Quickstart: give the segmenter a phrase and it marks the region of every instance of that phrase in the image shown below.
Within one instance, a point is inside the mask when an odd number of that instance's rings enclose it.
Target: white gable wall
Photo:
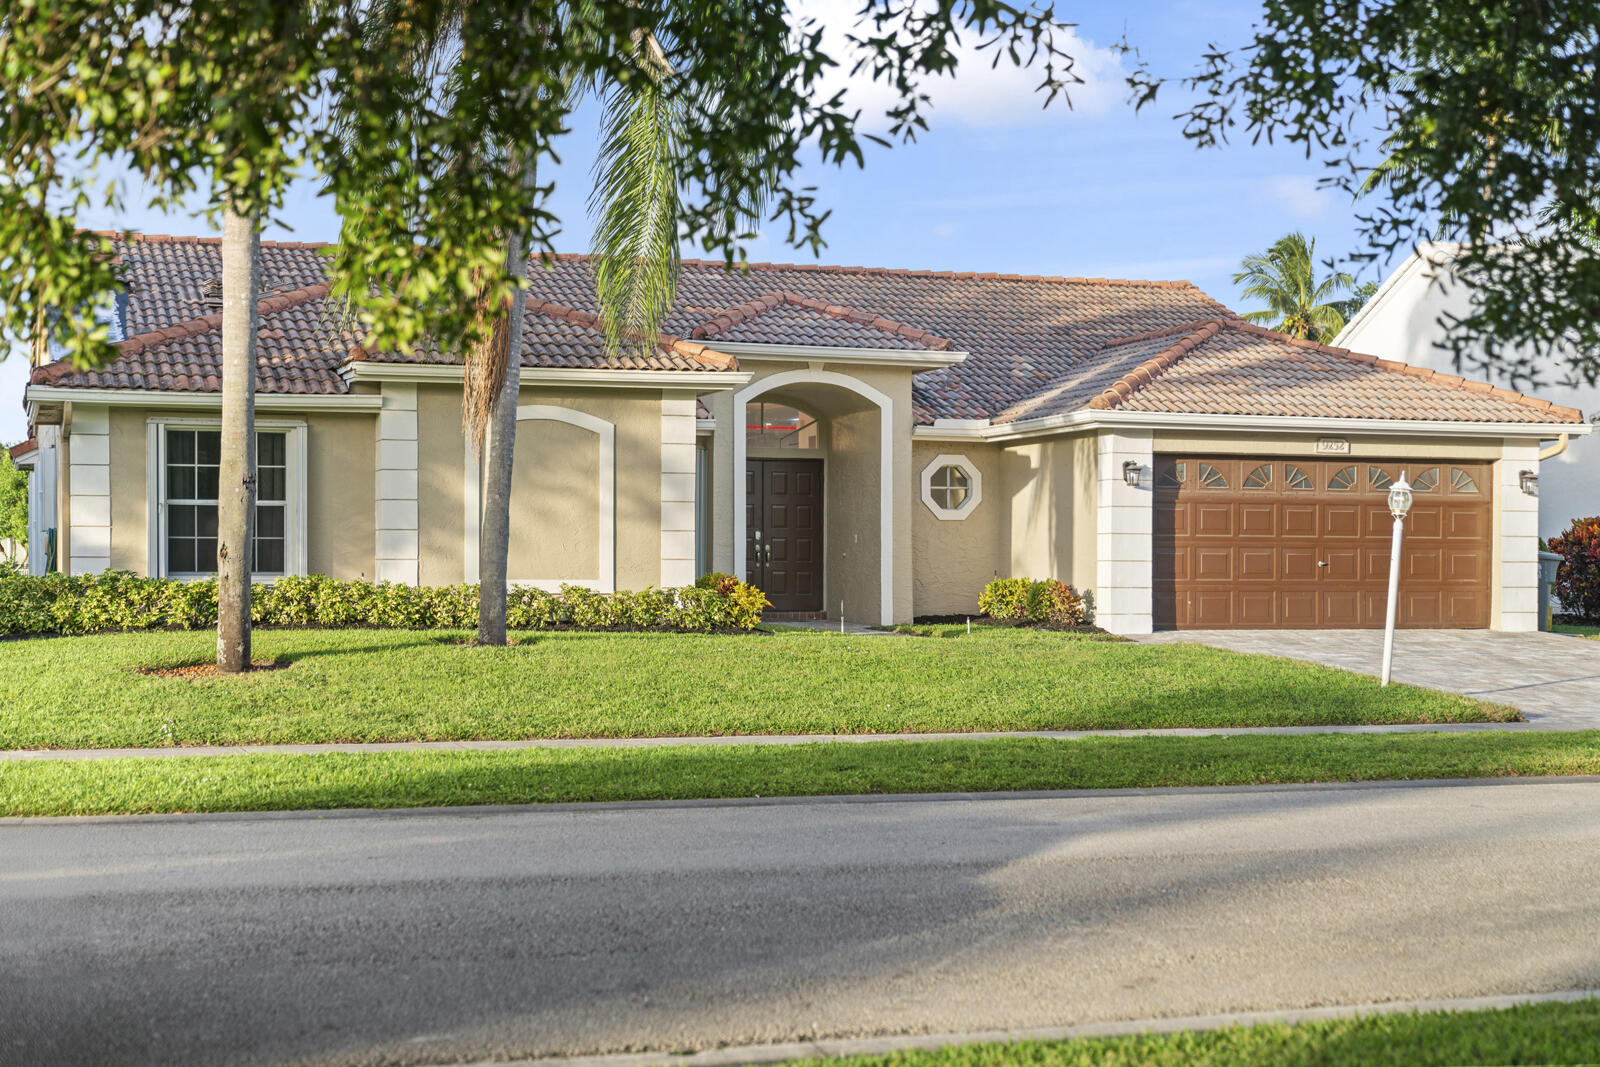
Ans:
[[[1470,377],[1481,376],[1470,368],[1457,371],[1450,351],[1434,347],[1445,334],[1439,320],[1445,312],[1462,317],[1470,313],[1470,293],[1461,283],[1438,279],[1440,268],[1414,253],[1335,340],[1336,345],[1367,354]],[[1540,464],[1539,534],[1547,539],[1565,530],[1573,518],[1600,515],[1600,434],[1572,438],[1567,452]],[[1591,420],[1600,412],[1600,387],[1570,387],[1542,385],[1523,390],[1556,404],[1578,408]],[[1550,380],[1561,376],[1554,366],[1546,373]],[[1501,378],[1493,383],[1509,387]]]

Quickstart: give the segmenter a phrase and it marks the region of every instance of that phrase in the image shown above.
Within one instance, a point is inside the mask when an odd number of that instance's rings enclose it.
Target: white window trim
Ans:
[[[982,475],[976,464],[963,454],[940,454],[932,459],[922,470],[920,480],[922,502],[940,520],[962,520],[969,516],[982,500]],[[932,494],[932,477],[945,466],[958,466],[969,476],[970,491],[960,507],[953,509],[939,507]]]
[[[212,572],[169,574],[166,539],[166,429],[170,427],[221,428],[220,418],[153,417],[147,420],[147,574],[153,577],[168,577],[190,580],[209,578]],[[286,458],[285,575],[303,575],[307,573],[307,440],[306,423],[296,420],[256,419],[254,428],[258,431],[287,433]],[[257,580],[270,582],[274,576],[262,576]]]

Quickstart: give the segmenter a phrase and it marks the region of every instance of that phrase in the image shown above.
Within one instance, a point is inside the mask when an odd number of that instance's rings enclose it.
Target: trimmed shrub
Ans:
[[[1565,533],[1549,541],[1549,550],[1562,556],[1562,561],[1558,566],[1554,592],[1565,612],[1589,621],[1600,620],[1600,516],[1575,520]]]
[[[1037,580],[1008,578],[991,581],[979,596],[979,610],[995,620],[1063,627],[1088,625],[1093,622],[1092,597],[1057,579]]]
[[[53,574],[36,577],[0,571],[0,634],[81,634],[106,631],[209,628],[216,624],[217,590],[215,579],[190,582],[144,578],[126,571],[80,576]],[[517,586],[508,591],[507,627],[516,630],[556,629],[712,631],[753,630],[767,601],[759,589],[725,575],[726,581],[704,586],[604,593],[567,585],[557,593]],[[478,618],[478,586],[425,587],[311,576],[289,576],[252,586],[252,620],[256,625],[325,628],[471,629]]]

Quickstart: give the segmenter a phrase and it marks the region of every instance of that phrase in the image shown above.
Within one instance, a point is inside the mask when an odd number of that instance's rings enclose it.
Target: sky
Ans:
[[[1209,43],[1232,48],[1247,42],[1259,6],[1246,2],[1168,0],[1092,3],[1057,0],[1058,17],[1078,20],[1077,39],[1067,43],[1085,83],[1072,89],[1070,110],[1059,100],[1045,110],[1033,89],[1038,75],[990,66],[987,54],[965,47],[957,75],[933,86],[929,129],[912,144],[868,150],[865,169],[810,165],[801,175],[833,213],[822,233],[828,245],[818,257],[785,245],[783,232],[764,233],[748,248],[751,260],[1099,277],[1186,279],[1236,311],[1252,310],[1231,280],[1242,257],[1297,229],[1316,239],[1319,258],[1362,252],[1347,195],[1317,188],[1323,165],[1294,146],[1253,146],[1245,139],[1219,148],[1195,149],[1173,118],[1182,100],[1169,94],[1137,113],[1128,102],[1124,76],[1136,61],[1109,47],[1125,37],[1158,72],[1178,77],[1192,69]],[[591,229],[586,209],[597,124],[593,107],[577,112],[561,155],[552,207],[563,222],[559,251],[587,251]],[[337,217],[310,181],[299,183],[266,238],[332,241],[337,235]],[[92,228],[125,226],[151,233],[211,234],[205,219],[131,209],[120,216],[92,208],[78,222]],[[0,444],[18,440],[27,432],[20,398],[27,373],[25,355],[14,353],[0,364]],[[802,9],[820,21],[839,56],[859,0],[803,0]],[[882,89],[848,82],[853,97],[868,115],[881,111]],[[1380,281],[1387,268],[1381,261],[1357,274]]]

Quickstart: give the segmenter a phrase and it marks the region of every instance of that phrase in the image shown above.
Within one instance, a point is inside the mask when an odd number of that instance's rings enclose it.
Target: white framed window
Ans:
[[[153,577],[206,578],[216,572],[218,501],[221,452],[219,420],[154,418],[147,422],[147,513],[149,517],[148,571]],[[257,420],[257,497],[251,571],[260,579],[306,573],[306,427],[301,421]]]
[[[956,520],[967,518],[982,500],[982,476],[977,466],[964,455],[954,454],[942,454],[933,458],[923,469],[921,475],[921,496],[924,503],[939,519]]]

